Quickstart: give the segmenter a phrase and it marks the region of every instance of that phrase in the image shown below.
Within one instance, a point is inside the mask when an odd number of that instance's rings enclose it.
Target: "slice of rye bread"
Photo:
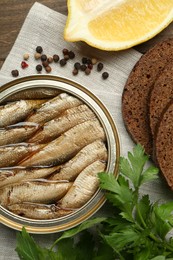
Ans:
[[[144,146],[145,152],[152,156],[152,137],[150,129],[149,120],[149,98],[153,85],[161,71],[162,71],[168,61],[173,58],[173,38],[157,44],[145,54],[144,54],[136,64],[133,69],[129,76],[123,91],[122,100],[122,113],[124,122],[127,130],[130,134],[133,140],[137,143],[139,143]]]
[[[171,189],[173,189],[173,159],[172,161],[173,153],[173,104],[173,100],[170,100],[172,101],[168,103],[161,116],[159,124],[157,125],[155,142],[154,143],[153,148],[155,156],[156,163],[157,163],[162,173]]]
[[[162,114],[163,110],[173,97],[173,61],[170,61],[165,67],[156,81],[153,88],[151,92],[149,106],[149,110],[150,124],[151,132],[153,136],[153,139],[155,139],[155,130],[158,123]]]

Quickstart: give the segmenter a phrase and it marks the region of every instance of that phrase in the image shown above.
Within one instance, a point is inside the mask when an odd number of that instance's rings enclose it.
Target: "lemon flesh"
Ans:
[[[126,49],[143,42],[153,37],[171,23],[173,19],[173,0],[113,0],[68,0],[68,8],[69,12],[66,25],[64,32],[64,38],[68,41],[85,41],[90,45],[103,50],[119,50]]]

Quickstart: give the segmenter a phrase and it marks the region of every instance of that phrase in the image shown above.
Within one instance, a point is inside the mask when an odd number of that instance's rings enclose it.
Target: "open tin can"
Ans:
[[[55,90],[58,92],[64,92],[80,99],[94,112],[105,132],[108,154],[106,172],[114,173],[117,177],[120,152],[120,148],[119,139],[116,127],[113,120],[108,111],[101,101],[92,93],[84,87],[70,80],[53,76],[30,76],[28,77],[18,79],[6,84],[0,88],[0,104],[4,104],[8,100],[13,100],[13,97],[18,96],[25,98],[27,92],[32,90],[36,92],[44,93],[48,93]],[[69,229],[81,223],[90,217],[99,210],[106,200],[103,192],[98,187],[98,189],[89,201],[85,205],[68,215],[54,219],[38,220],[22,217],[11,212],[1,205],[0,208],[0,219],[3,224],[16,230],[21,230],[24,225],[29,233],[38,233],[40,234],[58,232]]]

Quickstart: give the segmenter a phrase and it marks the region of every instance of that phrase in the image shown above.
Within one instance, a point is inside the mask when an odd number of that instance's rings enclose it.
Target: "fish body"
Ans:
[[[4,186],[9,185],[20,182],[29,180],[36,179],[44,178],[48,176],[53,172],[57,170],[57,167],[38,168],[30,168],[28,169],[24,167],[10,167],[12,168],[0,169],[0,188]]]
[[[25,143],[19,143],[21,144],[16,144],[10,145],[0,146],[0,168],[4,167],[8,167],[17,165],[18,162],[22,160],[22,159],[39,150],[44,146],[42,145],[33,145]]]
[[[10,126],[5,128],[0,129],[0,146],[7,145],[7,144],[11,144],[20,143],[25,141],[29,138],[38,130],[39,126],[39,125],[34,123],[28,122],[29,123],[25,122],[26,123],[20,123],[13,125]]]
[[[9,205],[26,202],[46,203],[50,203],[51,202],[56,201],[63,197],[70,187],[71,187],[72,183],[68,182],[54,182],[43,180],[45,181],[29,181],[4,187],[4,188],[0,189],[0,201],[2,206],[7,207]]]
[[[63,113],[59,117],[52,120],[44,124],[43,128],[40,129],[34,136],[29,139],[29,142],[38,143],[45,143],[51,141],[56,138],[62,134],[66,131],[78,124],[90,119],[94,119],[96,117],[95,115],[89,107],[85,105],[78,105],[80,106],[70,108]]]
[[[32,100],[37,99],[46,99],[55,97],[56,95],[60,94],[61,91],[57,89],[37,88],[31,89],[33,88],[22,91],[23,90],[15,94],[14,94],[6,99],[6,101],[16,101],[24,99],[28,99]]]
[[[61,200],[59,205],[63,208],[79,208],[85,204],[94,194],[98,188],[99,186],[99,181],[98,176],[97,176],[99,172],[103,172],[105,169],[106,165],[104,162],[100,161],[95,161],[95,162],[85,168],[78,176],[69,190],[66,194]]]
[[[7,105],[0,106],[0,128],[2,128],[9,125],[15,124],[24,120],[34,109],[38,108],[41,104],[45,102],[45,100],[21,100],[19,101],[18,101],[6,104]]]
[[[107,161],[107,157],[108,155],[107,150],[105,145],[102,141],[98,140],[86,146],[81,150],[80,150],[78,154],[69,161],[63,165],[58,168],[50,178],[50,179],[55,180],[60,180],[62,179],[72,181],[75,179],[82,170],[95,161],[100,160]]]
[[[27,203],[22,203],[10,205],[9,204],[8,209],[14,213],[23,217],[29,218],[32,219],[38,219],[42,220],[59,218],[69,214],[73,212],[73,210],[67,209],[62,209],[58,207],[54,204],[45,205],[47,204],[28,203],[26,202]]]
[[[22,166],[38,166],[42,165],[42,166],[46,165],[48,166],[61,164],[65,162],[70,159],[85,146],[94,141],[99,139],[105,141],[106,137],[103,129],[98,120],[90,120],[76,126],[72,128],[56,139],[43,147],[43,148],[32,156],[27,159],[20,164]]]
[[[60,94],[54,98],[46,102],[39,108],[35,111],[35,113],[27,118],[27,121],[34,122],[40,124],[42,124],[49,121],[59,115],[64,111],[69,108],[77,106],[82,104],[82,101],[66,93],[62,93]]]

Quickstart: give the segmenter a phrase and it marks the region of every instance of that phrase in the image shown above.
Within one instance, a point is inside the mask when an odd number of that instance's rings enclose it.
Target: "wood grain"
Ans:
[[[35,0],[0,0],[0,31],[1,29],[0,36],[0,69],[12,46],[13,45],[27,14],[31,7],[35,2]],[[51,8],[56,11],[59,11],[60,13],[67,14],[67,1],[63,0],[37,0],[37,2],[41,3]]]
[[[13,45],[27,14],[32,6],[35,2],[35,0],[0,0],[0,31],[1,29],[0,38],[0,69],[12,46]],[[168,27],[155,37],[152,39],[144,43],[134,47],[134,48],[142,53],[144,53],[156,43],[161,40],[165,39],[169,37],[173,37],[173,22]],[[37,0],[37,2],[41,3],[63,14],[67,15],[67,1],[63,0]]]

